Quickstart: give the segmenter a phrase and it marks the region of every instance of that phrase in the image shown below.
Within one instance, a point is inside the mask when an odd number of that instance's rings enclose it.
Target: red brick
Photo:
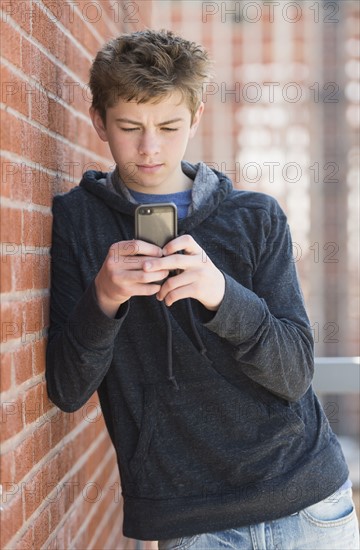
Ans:
[[[51,53],[62,62],[66,64],[65,51],[65,36],[57,25],[54,17],[50,18],[39,8],[37,4],[33,3],[34,16],[37,24],[33,26],[33,36]]]
[[[79,133],[77,131],[77,123],[78,119],[76,115],[75,115],[59,103],[59,99],[48,96],[47,92],[41,89],[41,93],[35,95],[31,98],[32,112],[32,118],[50,130],[65,137],[70,141],[77,141],[79,137]],[[56,87],[50,83],[48,86],[53,88],[52,92],[62,98],[65,92],[62,85],[60,84]]]
[[[6,111],[1,111],[0,138],[0,145],[2,150],[6,151],[10,151],[17,154],[21,155],[21,141],[18,137],[22,135],[21,132],[21,121],[11,114]]]
[[[46,542],[46,545],[43,546],[44,550],[59,550],[59,547],[57,543],[56,538],[52,538],[51,540]],[[51,534],[51,529],[50,532]]]
[[[101,3],[97,2],[98,9],[94,8],[94,3],[85,2],[85,3],[80,4],[79,8],[81,15],[75,12],[71,22],[69,18],[67,18],[66,25],[76,40],[83,45],[86,50],[91,51],[95,54],[96,50],[102,45],[95,41],[93,35],[88,28],[91,26],[95,26],[89,21],[101,18],[102,12]]]
[[[9,17],[5,17],[1,24],[2,36],[1,46],[2,56],[17,67],[21,67],[21,36],[18,31],[12,28],[7,21]]]
[[[12,354],[9,352],[2,354],[1,358],[0,377],[0,391],[2,392],[6,391],[11,387],[12,371]]]
[[[15,338],[20,338],[22,333],[22,304],[19,302],[7,302],[3,301],[0,305],[1,309],[1,341],[5,343]]]
[[[42,246],[42,221],[43,213],[36,211],[26,211],[26,209],[23,213],[23,243],[27,245],[33,245],[38,247]]]
[[[32,370],[32,343],[24,343],[23,345],[14,351],[13,356],[14,365],[15,377],[16,384],[20,384],[31,378],[33,373]]]
[[[112,6],[112,4],[106,3],[102,3],[102,7],[103,13],[102,19],[106,22],[106,28],[108,30],[108,22],[105,17],[106,15],[109,21],[118,25],[124,23],[124,11],[121,4],[115,10]],[[106,34],[106,29],[104,32],[100,32],[102,36]],[[139,2],[136,3],[139,4]]]
[[[46,345],[47,341],[46,338],[42,338],[40,339],[36,339],[33,343],[33,365],[34,375],[40,374],[40,373],[44,372],[45,368]],[[44,400],[44,413],[51,409],[55,405],[51,404],[45,403],[45,397]]]
[[[82,11],[82,17],[89,28],[96,28],[97,31],[103,39],[100,43],[89,39],[91,35],[87,35],[87,40],[84,44],[94,57],[98,49],[102,44],[105,41],[112,37],[114,31],[111,26],[111,22],[114,24],[118,14],[119,14],[118,20],[124,20],[124,10],[122,5],[115,6],[111,11],[110,6],[103,2],[97,2],[98,6],[102,9],[97,12],[93,9],[88,11]],[[93,19],[93,22],[85,20]],[[113,26],[118,28],[118,24]],[[88,2],[82,2],[85,4]]]
[[[58,418],[58,413],[59,409],[57,409],[50,399],[49,399],[47,391],[46,384],[45,383],[43,390],[43,404],[44,414],[46,415],[47,421],[50,425],[52,422],[56,422],[57,416]],[[53,410],[56,410],[55,414],[54,415]],[[54,419],[55,416],[55,421]]]
[[[48,454],[51,448],[50,441],[50,432],[51,430],[49,421],[44,423],[44,424],[34,431],[33,435],[34,445],[34,464],[38,463],[42,458]]]
[[[77,116],[61,105],[51,102],[49,105],[49,110],[48,114],[49,122],[49,129],[50,129],[59,133],[65,137],[70,141],[76,143],[81,135],[79,128],[80,120]]]
[[[46,93],[38,87],[38,93],[33,95],[31,98],[31,107],[32,119],[36,121],[46,127],[49,127],[49,118],[48,114],[49,108],[49,98]]]
[[[24,404],[23,404],[25,416],[25,423],[30,424],[34,422],[40,418],[43,414],[42,399],[42,387],[41,383],[39,383],[27,390],[24,396]]]
[[[98,444],[96,448],[89,458],[84,466],[84,471],[86,479],[91,479],[96,469],[103,460],[103,456],[104,457],[109,448],[109,443],[107,440],[103,440],[100,444]]]
[[[41,472],[37,472],[32,478],[21,484],[22,492],[23,499],[25,508],[25,519],[28,519],[32,515],[42,502],[42,492],[41,479],[42,477]]]
[[[45,129],[42,131],[23,121],[22,120],[21,127],[22,125],[21,131],[23,132],[22,149],[21,153],[24,158],[28,158],[46,167],[51,167],[52,159],[56,157],[56,148],[59,147],[59,154],[62,150],[62,144],[60,144],[52,137],[48,135]]]
[[[15,462],[15,474],[14,479],[15,483],[19,483],[32,468],[34,465],[34,441],[33,436],[31,433],[22,443],[18,445],[14,452]]]
[[[58,533],[57,532],[56,539],[56,544],[57,549],[62,549],[69,548],[69,547],[66,536],[66,527],[64,526],[63,525]]]
[[[82,113],[86,116],[89,116],[89,108],[91,105],[91,96],[88,90],[87,85],[85,85],[78,79],[72,78],[67,75],[66,74],[60,84],[61,88],[62,98],[63,101],[71,106],[74,110]],[[88,79],[88,74],[85,79],[85,83]]]
[[[57,495],[50,499],[49,510],[50,528],[50,532],[53,532],[61,520],[60,507],[60,499],[62,498],[61,491],[60,493],[61,489],[59,486]]]
[[[2,526],[0,532],[0,548],[5,548],[6,544],[21,527],[23,523],[22,501],[21,496],[21,489],[17,487],[17,491],[14,497],[3,504],[2,517]],[[6,487],[5,489],[5,496],[6,494]],[[7,495],[5,499],[8,499]]]
[[[43,150],[45,146],[45,139],[42,139],[41,132],[30,124],[24,121],[20,121],[20,135],[22,135],[22,139],[20,142],[20,147],[18,147],[19,151],[15,151],[25,159],[28,159],[36,163],[42,163],[44,155],[47,155],[47,150]]]
[[[21,210],[16,208],[12,208],[2,207],[1,214],[1,239],[2,243],[14,243],[19,244],[21,243],[22,219],[22,214]]]
[[[28,97],[26,93],[32,88],[28,82],[20,78],[9,69],[3,65],[0,68],[1,92],[1,101],[10,107],[28,117],[29,112]]]
[[[81,486],[78,479],[76,474],[67,479],[66,483],[66,487],[64,487],[64,501],[63,508],[65,514],[70,510],[77,498],[81,492]],[[66,530],[68,530],[68,526],[66,526]]]
[[[34,175],[32,187],[32,199],[33,203],[45,206],[51,206],[52,202],[52,191],[51,187],[52,177],[47,174],[39,169],[40,170],[34,170]]]
[[[27,290],[33,288],[33,270],[32,251],[30,245],[27,245],[19,247],[19,254],[11,258],[13,266],[13,289],[19,291],[23,290]]]
[[[0,259],[0,286],[2,294],[3,293],[12,291],[12,266],[11,257],[7,255],[3,254]],[[14,249],[13,245],[7,245],[8,249]]]
[[[35,245],[18,245],[8,244],[6,250],[8,254],[3,256],[3,261],[0,267],[5,266],[4,272],[9,271],[10,273],[5,280],[6,284],[9,289],[18,291],[32,289],[44,289],[49,288],[50,282],[50,259],[48,249],[44,247],[35,248]]]
[[[35,170],[23,162],[17,162],[4,159],[2,162],[2,169],[1,173],[2,177],[2,195],[16,200],[20,200],[24,202],[31,202],[32,190],[32,185],[34,185],[33,176]]]
[[[60,459],[59,455],[55,455],[50,461],[45,464],[41,471],[42,479],[41,483],[42,489],[42,498],[45,499],[58,485],[61,478],[59,474],[59,465]]]
[[[84,420],[83,409],[81,408],[71,413],[66,415],[67,425],[68,432],[72,430],[80,424]],[[82,438],[86,436],[82,435]],[[81,433],[83,434],[84,430]]]
[[[41,383],[42,389],[42,409],[44,414],[45,414],[53,408],[53,403],[49,400],[48,396],[47,391],[46,381],[44,379]],[[45,416],[48,420],[49,416],[49,415]],[[45,369],[45,364],[44,367]]]
[[[49,525],[50,527],[49,512],[48,507],[43,510],[39,516],[35,521],[33,527],[34,536],[33,547],[37,549],[41,549],[49,536],[50,532]]]
[[[97,504],[97,513],[93,515],[90,521],[87,531],[89,535],[89,543],[95,533],[99,523],[98,518],[104,516],[104,515],[114,503],[112,502],[111,493],[103,491],[102,499]],[[96,541],[94,547],[91,543],[91,548],[105,548],[105,543],[109,536],[113,526],[113,524],[109,521],[107,525],[105,525],[101,533]]]
[[[86,530],[81,533],[81,534],[77,536],[76,543],[77,544],[79,548],[88,548],[88,537],[87,532]],[[77,526],[80,528],[81,526],[82,525]]]
[[[1,407],[1,421],[0,425],[1,429],[1,439],[4,440],[8,439],[18,433],[23,429],[22,408],[22,396],[20,395],[15,399],[3,400]]]
[[[34,543],[34,536],[33,527],[31,526],[19,540],[15,543],[15,547],[13,547],[17,550],[32,550],[35,548]]]
[[[94,550],[98,550],[106,548],[105,547],[105,545],[110,534],[111,530],[110,526],[106,526],[108,527],[103,529],[98,536],[95,543],[92,547]],[[124,550],[126,548],[122,545],[118,547]]]
[[[15,20],[17,24],[23,28],[27,33],[31,33],[31,28],[30,23],[33,16],[33,12],[31,6],[31,0],[21,0],[20,2],[17,0],[9,0],[11,1],[6,3],[11,4],[11,9],[10,16]]]
[[[63,439],[66,434],[66,429],[65,414],[57,408],[56,414],[49,418],[51,435],[51,446],[54,447]]]
[[[33,339],[38,336],[35,334],[43,328],[43,316],[42,312],[43,304],[43,298],[39,297],[27,301],[24,305],[25,305],[25,322],[23,328],[23,339]]]
[[[90,67],[90,63],[88,58],[84,56],[82,52],[74,46],[73,42],[66,36],[64,41],[65,55],[65,64],[74,74],[78,75],[81,90],[84,90],[84,94],[83,101],[86,100],[85,92],[87,88],[84,88],[82,83],[88,81],[88,72]]]
[[[51,0],[43,0],[43,4],[52,12],[51,19],[56,22],[61,22],[69,31],[70,29],[69,25],[71,20],[73,20],[75,15],[73,7],[63,5],[62,2],[55,2]],[[77,6],[80,4],[77,2]]]
[[[38,289],[44,289],[49,288],[50,284],[50,259],[49,252],[44,249],[37,254],[33,256],[32,260],[33,282],[33,288]]]
[[[53,219],[51,214],[46,215],[44,214],[42,218],[42,246],[47,247],[51,246],[52,230],[52,223]]]
[[[59,479],[63,479],[67,475],[69,471],[75,463],[74,455],[73,450],[73,443],[69,443],[69,444],[63,447],[59,453],[58,472]],[[82,452],[85,452],[84,448]]]
[[[0,483],[5,484],[5,483],[14,482],[14,451],[9,451],[8,453],[0,455]]]
[[[60,68],[33,44],[24,37],[22,41],[23,65],[23,71],[39,83],[44,88],[54,93],[56,93],[57,86],[59,81],[59,74],[63,73]]]

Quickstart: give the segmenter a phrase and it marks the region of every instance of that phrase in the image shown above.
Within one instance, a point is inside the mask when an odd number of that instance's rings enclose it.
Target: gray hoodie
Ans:
[[[124,501],[124,534],[128,537],[147,540],[158,540],[232,528],[287,516],[327,497],[345,482],[349,473],[339,444],[312,389],[313,363],[313,339],[293,261],[291,236],[285,215],[274,198],[261,193],[235,190],[227,177],[201,163],[194,165],[183,162],[183,171],[194,180],[191,205],[187,217],[179,221],[178,234],[190,234],[223,273],[226,285],[224,298],[217,312],[210,312],[194,299],[181,300],[168,308],[154,297],[133,297],[120,307],[114,319],[108,318],[97,305],[94,281],[112,243],[134,238],[134,212],[136,205],[115,171],[109,174],[91,171],[85,173],[79,185],[63,196],[55,196],[52,251],[51,323],[48,342],[46,379],[50,399],[64,411],[77,411],[97,390],[108,430],[117,454]]]

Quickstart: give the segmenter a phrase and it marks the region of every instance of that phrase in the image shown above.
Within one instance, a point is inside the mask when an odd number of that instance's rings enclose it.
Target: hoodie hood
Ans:
[[[201,162],[194,165],[186,161],[182,161],[181,166],[184,173],[193,180],[192,194],[192,198],[187,217],[178,221],[178,228],[179,234],[185,233],[201,223],[216,210],[219,204],[223,202],[231,192],[233,187],[230,179],[222,173],[208,167],[205,163]],[[80,185],[89,192],[102,199],[107,205],[113,209],[128,215],[134,215],[135,210],[137,203],[133,198],[125,185],[120,178],[117,167],[115,170],[107,173],[99,171],[90,170],[84,173]]]

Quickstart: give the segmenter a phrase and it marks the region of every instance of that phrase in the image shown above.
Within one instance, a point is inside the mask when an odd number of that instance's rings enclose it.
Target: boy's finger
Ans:
[[[137,240],[133,239],[135,240],[123,241],[118,242],[111,245],[110,249],[115,255],[122,256],[129,256],[144,255],[157,257],[161,257],[163,254],[161,248],[151,243],[146,242],[141,240]]]
[[[157,297],[160,301],[166,298],[167,295],[182,287],[186,287],[189,291],[191,285],[194,281],[194,276],[190,273],[185,271],[180,274],[174,277],[169,278],[162,284],[161,288],[157,294]]]
[[[183,235],[178,237],[177,237],[169,242],[163,247],[162,251],[165,257],[166,256],[173,254],[180,251],[184,251],[185,254],[200,254],[202,251],[201,247],[196,242],[191,235]]]
[[[177,269],[184,270],[190,267],[189,266],[194,264],[194,262],[190,260],[189,256],[186,256],[177,254],[173,254],[165,257],[159,258],[145,259],[143,265],[143,270],[147,272],[158,271],[164,269],[169,270],[175,270]]]

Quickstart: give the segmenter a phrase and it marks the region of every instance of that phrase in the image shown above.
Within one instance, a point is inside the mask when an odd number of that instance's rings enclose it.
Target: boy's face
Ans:
[[[104,141],[108,141],[112,155],[118,167],[122,181],[131,189],[142,192],[160,194],[180,191],[190,188],[192,183],[181,170],[181,163],[187,146],[188,140],[194,136],[203,111],[203,104],[201,104],[192,122],[190,110],[182,98],[180,92],[175,92],[156,103],[144,103],[140,104],[133,101],[128,102],[120,99],[114,107],[107,109],[105,127],[98,112],[91,108],[90,115],[94,126],[100,138]]]

